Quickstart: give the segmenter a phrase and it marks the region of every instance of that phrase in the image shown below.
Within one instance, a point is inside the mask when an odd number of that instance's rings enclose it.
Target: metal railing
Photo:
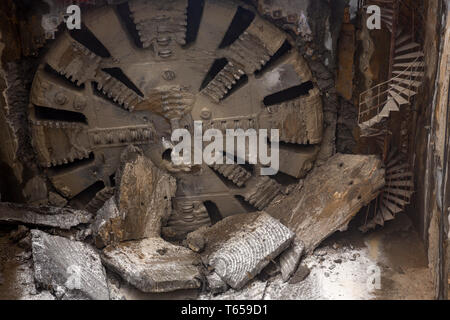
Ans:
[[[395,99],[388,94],[393,91],[391,85],[396,85],[401,89],[393,92],[401,96],[410,103],[413,95],[408,92],[411,91],[417,92],[415,86],[413,86],[412,81],[419,81],[419,75],[424,65],[419,63],[421,57],[417,57],[414,61],[406,62],[411,64],[399,74],[394,77],[371,88],[365,91],[360,94],[359,103],[358,124],[362,124],[364,122],[369,120],[378,115],[390,99]],[[408,84],[401,83],[398,79],[405,80],[410,80]]]

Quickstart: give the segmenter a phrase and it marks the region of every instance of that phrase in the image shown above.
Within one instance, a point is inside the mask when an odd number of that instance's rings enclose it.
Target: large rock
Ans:
[[[120,187],[116,198],[119,211],[123,218],[123,240],[136,240],[140,239],[160,236],[161,228],[163,222],[168,220],[172,210],[171,200],[176,191],[176,179],[170,175],[156,167],[150,159],[144,156],[137,150],[131,150],[123,155],[122,160],[124,164],[119,173],[119,179]]]
[[[86,211],[70,209],[71,208],[45,207],[32,207],[24,205],[9,203],[0,203],[0,222],[11,223],[24,224],[47,227],[54,227],[67,230],[78,225],[91,223],[92,215]]]
[[[201,284],[201,275],[198,267],[200,260],[198,256],[190,250],[180,246],[176,246],[169,243],[160,238],[151,238],[142,240],[125,242],[115,246],[108,246],[103,251],[102,260],[107,267],[118,274],[129,283],[144,292],[168,292],[183,289],[192,289],[199,288]]]
[[[161,232],[161,226],[168,220],[172,210],[172,205],[171,201],[176,191],[176,179],[170,175],[156,167],[151,160],[143,155],[139,148],[130,147],[122,154],[122,165],[118,173],[117,179],[119,183],[115,196],[106,201],[98,211],[93,226],[93,230],[96,247],[102,248],[110,244],[131,240],[159,237]]]
[[[316,167],[305,179],[303,188],[290,194],[280,201],[271,205],[266,211],[297,233],[298,238],[304,242],[306,252],[310,252],[326,238],[337,230],[345,230],[349,222],[360,209],[374,199],[379,194],[379,190],[384,186],[384,171],[381,167],[381,161],[375,156],[351,155],[336,154],[320,167]]]
[[[88,245],[82,242],[72,241],[62,237],[50,235],[39,230],[32,230],[32,251],[34,267],[34,274],[36,283],[44,289],[52,291],[58,298],[65,299],[87,299],[102,300],[109,299],[109,293],[106,281],[105,271],[101,263],[100,257],[95,250]]]
[[[202,228],[189,234],[187,238],[188,245],[192,248],[197,248],[199,243],[205,243],[204,251],[201,254],[204,264],[214,268],[215,273],[224,281],[234,289],[240,289],[250,280],[254,277],[273,259],[286,249],[294,238],[295,234],[278,221],[267,214],[263,212],[256,212],[228,217],[209,228]]]
[[[296,238],[292,243],[291,247],[282,253],[279,260],[282,277],[283,281],[288,281],[295,272],[296,272],[301,260],[304,250],[304,245],[302,241]]]
[[[117,243],[124,238],[122,226],[123,220],[120,214],[114,197],[113,197],[108,200],[105,203],[98,211],[93,224],[92,225],[92,230],[94,237],[95,244],[98,248],[102,248],[112,243]]]

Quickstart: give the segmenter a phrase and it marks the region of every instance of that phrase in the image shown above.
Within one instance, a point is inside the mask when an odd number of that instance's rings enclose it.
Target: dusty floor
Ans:
[[[302,265],[310,268],[310,273],[305,280],[295,284],[283,283],[279,276],[267,282],[256,280],[245,290],[240,292],[229,291],[225,294],[214,297],[202,294],[201,299],[301,299],[305,300],[316,299],[433,299],[434,293],[430,275],[427,266],[425,250],[409,220],[405,215],[399,215],[396,220],[390,222],[384,228],[365,235],[356,230],[352,230],[341,233],[337,233],[325,241],[321,247],[317,249],[313,255],[303,260]]]
[[[13,228],[6,228],[2,227],[0,230],[0,300],[52,300],[55,298],[49,292],[36,290],[34,283],[32,261],[31,252],[23,249],[10,241],[9,235]]]
[[[399,215],[396,220],[390,222],[383,228],[365,235],[355,229],[333,235],[328,239],[313,254],[302,261],[302,266],[294,277],[289,283],[283,283],[279,275],[266,281],[256,279],[240,292],[229,291],[219,296],[212,296],[208,294],[199,294],[195,291],[186,291],[168,294],[145,294],[122,283],[117,277],[110,275],[109,282],[112,299],[279,299],[433,299],[433,291],[424,248],[420,241],[409,220],[405,215]],[[1,229],[0,234],[0,299],[53,299],[52,295],[44,291],[40,292],[34,288],[30,253],[11,243],[7,236],[12,229]]]

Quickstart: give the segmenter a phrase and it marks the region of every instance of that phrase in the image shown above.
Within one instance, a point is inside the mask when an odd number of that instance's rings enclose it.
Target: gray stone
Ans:
[[[226,292],[228,290],[228,286],[226,282],[225,282],[214,272],[209,275],[206,278],[210,292],[215,295],[218,294]]]
[[[280,260],[279,258],[281,272],[283,281],[288,281],[297,269],[300,262],[305,248],[304,243],[300,240],[296,238],[288,249],[280,255]]]
[[[270,261],[275,258],[288,247],[294,237],[294,233],[278,221],[267,214],[263,212],[256,212],[228,217],[209,228],[202,228],[188,235],[187,241],[188,246],[192,240],[202,236],[205,240],[206,245],[202,255],[202,259],[205,264],[215,269],[215,271],[221,278],[224,281],[234,289],[240,289],[250,280],[256,276]]]
[[[114,246],[110,245],[103,250],[102,260],[109,270],[113,271],[120,275],[125,281],[144,292],[168,292],[183,289],[195,289],[200,287],[201,283],[201,276],[198,266],[201,263],[199,257],[189,249],[171,244],[160,238],[149,238],[141,240],[124,242]]]
[[[13,223],[24,224],[47,227],[53,227],[67,230],[78,225],[91,223],[92,215],[85,211],[68,208],[46,207],[32,207],[24,205],[2,202],[0,205],[0,223]]]
[[[105,203],[98,211],[95,218],[94,222],[92,225],[92,230],[94,237],[95,244],[98,248],[102,248],[112,243],[116,243],[123,239],[123,235],[122,224],[123,220],[121,216],[117,207],[116,201],[114,197],[113,197],[108,200]]]
[[[32,249],[34,268],[34,275],[37,285],[42,288],[51,291],[58,297],[64,299],[87,299],[102,300],[109,299],[109,293],[106,280],[105,271],[101,263],[100,257],[95,250],[85,243],[69,240],[63,237],[55,236],[50,235],[39,230],[32,230]]]

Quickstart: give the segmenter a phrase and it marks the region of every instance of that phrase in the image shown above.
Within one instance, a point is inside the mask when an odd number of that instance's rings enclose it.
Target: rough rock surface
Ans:
[[[273,218],[264,212],[251,213],[232,216],[221,221],[209,228],[202,228],[188,235],[187,242],[190,247],[192,243],[198,243],[198,239],[203,238],[206,245],[202,255],[202,259],[205,264],[214,268],[216,273],[229,285],[235,289],[240,289],[250,280],[258,274],[270,261],[275,258],[288,247],[294,236],[292,232],[277,220]]]
[[[296,232],[298,238],[304,242],[306,253],[310,252],[327,237],[338,230],[345,230],[349,222],[358,211],[376,197],[384,184],[384,171],[381,167],[381,161],[375,156],[349,155],[337,154],[326,162],[323,166],[315,168],[307,177],[304,182],[304,186],[300,191],[289,194],[286,198],[271,205],[266,211]]]
[[[102,208],[98,211],[93,224],[92,225],[92,229],[94,236],[95,245],[99,248],[102,248],[106,246],[111,243],[116,243],[123,239],[122,222],[122,218],[120,214],[114,197],[113,197],[106,201]]]
[[[16,223],[25,224],[48,227],[53,227],[67,230],[78,225],[90,223],[92,219],[92,215],[86,211],[70,209],[71,208],[43,207],[33,207],[17,204],[2,202],[0,205],[0,222],[9,223]]]
[[[109,293],[106,280],[105,271],[101,263],[100,257],[95,250],[86,244],[81,242],[72,241],[62,237],[49,235],[39,230],[32,230],[32,250],[34,266],[34,274],[36,283],[42,288],[50,290],[60,299],[87,299],[102,300],[109,299]]]
[[[300,262],[305,248],[304,243],[300,240],[296,238],[292,243],[290,248],[289,248],[284,252],[280,255],[280,259],[279,260],[282,277],[283,281],[288,281],[291,277],[296,271]]]
[[[120,170],[119,177],[120,189],[116,197],[119,211],[123,218],[123,238],[120,240],[137,240],[149,237],[160,237],[162,223],[168,220],[172,210],[171,199],[175,195],[176,187],[176,179],[156,167],[150,159],[142,155],[139,149],[133,147],[129,147],[122,156],[123,165]]]
[[[217,294],[225,292],[229,289],[227,283],[222,280],[219,275],[218,275],[214,272],[209,275],[206,278],[208,285],[209,291],[213,294]]]
[[[176,190],[176,179],[156,167],[151,160],[143,155],[140,149],[131,146],[125,150],[122,156],[122,165],[118,173],[118,179],[120,186],[115,195],[107,200],[97,213],[93,226],[94,239],[97,247],[102,248],[110,244],[118,243],[122,241],[159,237],[161,232],[161,227],[168,219],[172,210],[171,200]]]
[[[197,265],[201,263],[197,255],[188,249],[178,246],[173,245],[160,238],[150,238],[138,241],[130,241],[122,243],[116,246],[109,246],[104,249],[102,259],[105,265],[111,270],[117,273],[125,280],[132,285],[144,292],[168,292],[183,289],[192,289],[199,288],[201,284],[201,276]]]

